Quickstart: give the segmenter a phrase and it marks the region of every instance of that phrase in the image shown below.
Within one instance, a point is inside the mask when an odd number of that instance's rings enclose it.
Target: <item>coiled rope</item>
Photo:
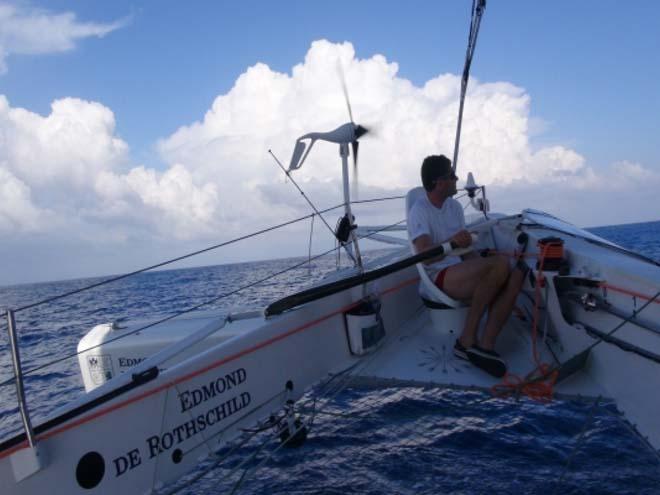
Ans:
[[[540,247],[539,266],[536,276],[534,306],[532,324],[532,356],[536,367],[523,378],[515,374],[507,372],[503,378],[502,382],[491,387],[491,393],[498,398],[511,395],[517,396],[524,395],[539,401],[548,401],[552,399],[554,386],[559,374],[559,370],[548,363],[542,362],[538,354],[537,343],[539,312],[541,300],[541,287],[544,283],[543,266],[547,257],[556,258],[563,254],[563,250],[551,244],[542,244]]]
[[[563,250],[550,244],[541,246],[539,258],[539,268],[536,276],[534,306],[532,330],[532,353],[536,368],[523,378],[513,374],[507,373],[501,383],[494,385],[491,389],[492,394],[499,397],[513,395],[517,396],[524,395],[539,401],[548,401],[552,399],[554,386],[559,375],[559,367],[540,361],[536,344],[541,291],[541,287],[544,282],[543,267],[546,258],[556,259],[563,257]],[[619,345],[608,339],[626,324],[634,319],[642,311],[652,303],[660,304],[660,290],[653,296],[602,282],[597,287],[622,293],[646,301],[643,305],[608,332],[599,333],[597,340],[580,353],[588,352],[601,343],[605,342],[615,345]],[[623,348],[623,350],[634,352],[634,350]],[[536,254],[532,253],[526,256],[533,256]],[[501,252],[497,254],[511,254]]]

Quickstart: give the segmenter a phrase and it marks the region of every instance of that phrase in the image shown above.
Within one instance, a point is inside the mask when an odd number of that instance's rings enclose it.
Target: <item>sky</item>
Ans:
[[[360,147],[359,198],[365,199],[402,194],[418,184],[421,159],[431,153],[452,155],[460,84],[469,24],[471,1],[361,2],[205,2],[143,1],[32,2],[0,0],[0,285],[127,272],[312,212],[267,151],[287,164],[297,137],[309,131],[328,131],[348,121],[337,65],[342,65],[356,121],[375,130]],[[466,102],[458,168],[462,180],[472,170],[478,183],[486,184],[492,210],[512,213],[527,207],[545,210],[581,227],[660,220],[660,150],[656,144],[660,105],[656,84],[660,78],[660,2],[489,0],[481,26]],[[202,265],[302,255],[308,252],[311,224],[305,221],[283,231],[208,254],[187,264]],[[319,209],[341,203],[339,161],[336,146],[318,144],[295,179]],[[381,223],[403,217],[403,204],[371,204],[356,208],[359,224]],[[331,234],[319,222],[313,227],[312,246],[315,253],[332,246]],[[334,226],[335,211],[327,219]]]

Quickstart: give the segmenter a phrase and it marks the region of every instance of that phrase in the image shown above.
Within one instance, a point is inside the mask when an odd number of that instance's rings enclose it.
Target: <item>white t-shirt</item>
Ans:
[[[429,235],[433,244],[440,244],[446,241],[459,231],[465,228],[465,221],[463,208],[459,202],[452,198],[447,198],[440,209],[429,202],[429,198],[425,195],[416,201],[410,209],[407,225],[409,238],[412,242],[422,235]],[[461,262],[463,260],[458,256],[449,255],[432,264],[425,266],[430,278],[434,281],[440,271],[447,267]]]

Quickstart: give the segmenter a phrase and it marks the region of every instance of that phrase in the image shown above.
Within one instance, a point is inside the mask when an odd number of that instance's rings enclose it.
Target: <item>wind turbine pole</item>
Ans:
[[[354,223],[351,208],[350,195],[349,172],[348,160],[349,148],[348,143],[339,143],[340,154],[342,161],[342,176],[343,184],[344,206],[344,210],[350,225],[350,235],[351,243],[346,245],[348,249],[352,245],[355,250],[355,262],[361,272],[364,270]]]

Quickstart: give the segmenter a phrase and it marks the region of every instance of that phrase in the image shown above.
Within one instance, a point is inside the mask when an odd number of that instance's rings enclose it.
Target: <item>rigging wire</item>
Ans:
[[[634,311],[631,315],[624,319],[616,326],[612,330],[608,332],[603,335],[600,335],[598,340],[587,347],[586,351],[590,351],[599,344],[603,342],[607,342],[612,344],[612,342],[607,339],[619,330],[627,323],[631,322],[635,318],[647,307],[654,302],[660,298],[660,290],[654,296],[650,298],[638,309]],[[634,352],[631,349],[630,352]],[[630,350],[628,349],[622,349],[625,350]]]
[[[574,446],[567,459],[561,475],[556,484],[556,488],[553,494],[558,495],[562,490],[562,483],[570,467],[572,461],[579,448],[584,440],[587,429],[593,420],[595,412],[598,407],[602,397],[598,396],[595,400],[588,414],[588,416],[581,430]]]
[[[187,450],[183,452],[183,455],[188,455],[197,448],[222,435],[237,424],[247,417],[263,408],[273,402],[280,399],[289,392],[285,389],[274,394],[248,410],[239,417],[227,425],[221,430],[211,435],[206,439],[202,440],[202,441],[187,448]],[[261,429],[258,428],[254,430],[242,429],[241,431],[248,433],[260,433]],[[194,418],[191,411],[189,414],[192,420]]]
[[[128,273],[107,279],[81,288],[44,299],[18,308],[13,311],[16,313],[61,299],[85,291],[105,285],[157,268],[201,254],[265,233],[308,219],[312,214],[305,216],[248,234],[212,246],[171,259]],[[324,211],[326,211],[343,207],[343,203],[330,208]]]
[[[252,287],[270,280],[287,272],[298,268],[312,261],[327,255],[339,249],[339,247],[333,247],[333,248],[303,261],[295,264],[276,272],[271,273],[260,279],[218,296],[145,325],[129,332],[108,340],[104,342],[51,361],[42,365],[40,365],[23,372],[23,376],[26,376],[77,356],[82,353],[127,337],[134,334],[191,312]],[[358,240],[370,237],[380,232],[405,222],[404,219],[363,236],[358,236]],[[13,384],[16,378],[12,377],[0,383],[0,387]]]
[[[312,209],[314,213],[318,215],[332,235],[335,236],[335,232],[318,210],[309,198],[304,192],[293,178],[290,173],[281,163],[279,159],[275,156],[273,152],[269,148],[268,152],[273,158],[279,167],[280,167],[287,177],[300,193]]]
[[[388,197],[378,198],[363,200],[353,200],[349,203],[354,204],[371,203],[384,201],[396,199],[405,199],[406,195],[402,195],[400,196],[392,196]]]
[[[170,391],[170,387],[166,388],[164,393],[165,395],[163,402],[162,413],[160,424],[160,430],[158,434],[158,438],[161,438],[165,429],[165,422],[167,416],[166,412],[166,408]],[[155,460],[155,464],[153,470],[151,491],[153,492],[157,482],[157,477],[158,467],[159,461],[161,456],[157,455]]]
[[[16,313],[49,303],[89,290],[96,288],[124,279],[189,258],[244,240],[288,226],[312,217],[317,213],[313,213],[266,228],[199,250],[192,252],[149,266],[124,274],[106,279],[101,281],[72,291],[66,292],[25,305],[15,309],[13,313]],[[376,198],[365,200],[351,201],[351,204],[367,203],[371,203],[405,198],[405,196],[392,196],[390,197]],[[344,207],[343,203],[318,211],[319,215]]]
[[[349,385],[355,376],[352,373],[355,369],[364,370],[375,358],[384,347],[381,347],[372,354],[357,363],[350,368],[330,378],[321,388],[322,389],[332,382],[339,376],[343,377],[345,381],[339,383],[335,388],[330,390],[327,394],[325,404],[327,404]],[[256,471],[270,459],[283,447],[304,427],[311,429],[314,421],[318,396],[313,399],[312,415],[311,419],[306,422],[302,422],[287,439],[271,450],[265,458],[255,466],[247,468],[236,483],[231,493],[235,493],[243,483],[248,473]],[[394,340],[406,325],[402,323],[399,327],[399,332],[392,337]],[[420,305],[419,309],[409,319],[416,318],[418,311],[424,308]],[[410,433],[414,432],[411,428]],[[412,433],[409,438],[413,437]]]
[[[606,408],[602,409],[607,413],[608,413],[614,417],[630,432],[636,437],[655,459],[659,466],[660,464],[660,451],[653,447],[650,443],[647,437],[642,436],[642,435],[619,411],[615,412],[611,411]]]
[[[411,420],[417,420],[424,416],[435,413],[426,406],[416,404],[415,400],[419,400],[419,394],[431,390],[443,391],[444,387],[430,387],[411,384],[405,387],[394,386],[397,390],[396,394],[388,395],[378,399],[369,399],[369,406],[361,408],[357,413],[344,414],[320,411],[316,411],[314,415],[327,416],[331,418],[342,417],[341,427],[349,431],[358,430],[357,425],[366,418],[372,418],[382,413],[384,408],[389,404],[397,404],[396,417]],[[398,438],[396,445],[397,450],[418,449],[420,444],[419,439],[422,433],[433,434],[434,430],[430,428],[421,431],[417,425],[408,425],[402,422],[396,425]],[[382,453],[382,447],[375,442],[369,442],[361,446],[361,454],[371,452],[378,454]],[[270,452],[267,457],[262,460],[259,465],[252,468],[253,472],[262,466],[278,452],[279,446]],[[341,386],[337,392],[325,402],[324,406],[329,406],[332,400],[341,392],[351,385],[350,381],[346,386]],[[335,460],[334,458],[328,458],[324,463],[315,462],[314,469],[322,469]],[[304,465],[289,475],[289,478],[295,478],[300,472],[306,470]],[[409,400],[403,406],[402,402],[405,399]],[[363,388],[357,385],[358,389]]]
[[[188,448],[183,454],[184,456],[189,454],[199,447],[203,445],[207,446],[213,458],[210,465],[205,467],[203,470],[184,480],[179,480],[174,487],[170,487],[167,491],[161,493],[161,495],[172,495],[188,487],[203,477],[216,468],[239,449],[244,447],[256,436],[263,431],[262,429],[250,430],[242,429],[242,439],[234,441],[226,452],[213,451],[209,443],[213,439],[221,436],[232,427],[246,417],[268,404],[284,395],[286,390],[279,392],[252,408],[240,417],[219,431],[198,443]],[[189,414],[192,420],[192,411]]]
[[[308,275],[311,275],[311,270],[312,266],[311,263],[313,234],[314,226],[314,217],[313,215],[311,219],[310,232],[308,250]]]
[[[219,452],[213,454],[217,457],[210,466],[205,467],[203,471],[197,473],[191,478],[186,479],[181,486],[175,487],[162,495],[171,495],[180,491],[184,488],[197,481],[218,467],[220,463],[227,459],[239,449],[246,446],[257,435],[273,427],[273,423],[268,425],[253,429],[242,429],[246,437],[242,442],[238,442],[221,455]],[[221,435],[235,424],[245,417],[285,394],[286,390],[276,394],[250,410],[240,418],[220,431],[210,437],[209,440],[217,436]],[[234,474],[239,468],[256,455],[270,440],[267,438],[258,448],[256,453],[233,469],[225,478]],[[334,375],[326,383],[333,381],[336,377],[344,374],[354,369],[359,362],[345,370]],[[189,453],[204,443],[203,442],[189,448],[184,455]],[[235,488],[238,488],[245,478],[246,469]],[[285,417],[279,417],[274,425],[281,423]],[[292,437],[298,432],[297,428]],[[283,443],[288,443],[288,439]]]

